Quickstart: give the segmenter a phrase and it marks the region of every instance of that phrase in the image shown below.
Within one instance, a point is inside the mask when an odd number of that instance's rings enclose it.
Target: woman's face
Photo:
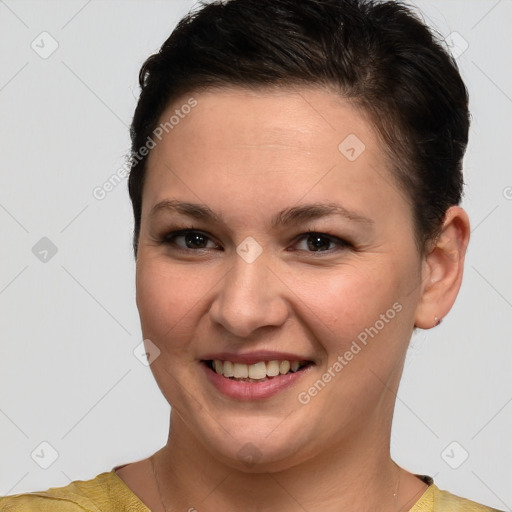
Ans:
[[[337,447],[382,447],[388,440],[394,400],[420,294],[421,261],[415,244],[411,209],[388,170],[384,153],[368,120],[345,99],[321,89],[296,89],[250,92],[235,88],[192,94],[173,104],[161,118],[162,123],[175,116],[158,135],[148,160],[137,262],[137,300],[144,338],[153,361],[151,367],[160,388],[173,409],[173,427],[180,436],[198,441],[214,456],[234,466],[260,461],[259,469],[286,468]],[[287,362],[308,362],[296,372],[288,371]],[[253,375],[253,380],[239,380],[228,375],[244,375]],[[329,213],[326,207],[336,205],[340,210]],[[184,229],[192,232],[173,236],[173,232]]]

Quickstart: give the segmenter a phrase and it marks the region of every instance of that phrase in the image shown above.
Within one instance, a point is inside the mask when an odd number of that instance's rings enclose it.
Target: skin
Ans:
[[[148,161],[137,262],[137,301],[143,333],[161,352],[150,366],[160,389],[172,407],[168,444],[151,457],[119,468],[118,474],[151,510],[247,510],[270,511],[409,510],[428,486],[390,459],[390,434],[393,411],[405,356],[414,327],[430,329],[449,312],[459,291],[470,228],[466,212],[456,205],[447,211],[440,239],[422,256],[415,245],[411,207],[392,179],[380,140],[364,112],[326,88],[302,88],[247,90],[236,88],[205,91],[178,99],[161,117],[164,121],[192,95],[199,104],[152,149]],[[250,352],[256,350],[277,350],[302,355],[316,364],[292,386],[265,401],[239,401],[222,396],[207,380],[198,360],[209,352]],[[335,202],[370,219],[368,224],[338,216],[330,216],[270,229],[269,220],[283,209],[315,202]],[[309,389],[347,351],[360,334],[396,304],[402,308],[306,405],[298,401],[298,394]],[[193,219],[162,209],[155,215],[149,215],[156,203],[172,199],[205,205],[224,218],[225,224]],[[173,244],[161,242],[166,233],[190,227],[204,234],[203,249],[194,248],[182,235]],[[351,133],[365,144],[365,150],[352,162],[337,147]],[[250,264],[235,250],[249,235],[257,241],[263,252]],[[251,442],[260,460],[247,465],[238,452]],[[317,251],[307,231],[329,234]],[[163,507],[151,464],[156,466]],[[393,496],[399,478],[398,503]],[[330,236],[350,242],[339,245]]]

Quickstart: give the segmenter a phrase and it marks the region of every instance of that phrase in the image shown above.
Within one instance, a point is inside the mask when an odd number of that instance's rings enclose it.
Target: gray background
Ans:
[[[193,1],[0,1],[0,334],[0,495],[46,489],[90,478],[117,465],[146,457],[166,443],[169,409],[149,370],[132,353],[142,340],[134,298],[134,262],[131,250],[132,217],[125,180],[99,201],[92,193],[123,165],[129,146],[128,128],[138,95],[137,74],[144,59],[159,48],[179,20],[193,5]],[[411,472],[432,475],[440,488],[504,510],[512,510],[512,443],[511,320],[512,297],[511,252],[512,184],[510,146],[512,103],[512,77],[510,57],[512,1],[435,1],[418,2],[427,21],[446,37],[455,31],[453,50],[462,53],[457,59],[470,92],[473,121],[469,148],[465,162],[466,192],[464,203],[473,225],[463,285],[454,309],[438,328],[414,335],[398,395],[392,435],[392,454],[396,462]],[[54,254],[44,238],[49,238],[58,251]]]

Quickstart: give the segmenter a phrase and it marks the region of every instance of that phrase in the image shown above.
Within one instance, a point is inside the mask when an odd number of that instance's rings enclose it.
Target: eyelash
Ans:
[[[304,233],[295,238],[294,243],[295,244],[311,236],[316,235],[338,245],[337,249],[332,249],[316,251],[302,251],[311,254],[331,254],[334,252],[346,250],[353,247],[349,242],[333,235],[319,231],[311,230]],[[190,227],[172,231],[168,233],[160,239],[160,243],[176,248],[178,250],[188,252],[200,252],[210,249],[208,248],[199,248],[195,249],[177,246],[175,243],[175,239],[181,236],[185,236],[191,233],[196,233],[201,235],[209,241],[213,241],[209,235],[202,231]]]

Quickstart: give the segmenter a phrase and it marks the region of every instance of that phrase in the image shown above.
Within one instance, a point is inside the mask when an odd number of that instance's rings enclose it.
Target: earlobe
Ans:
[[[470,235],[470,224],[466,212],[458,206],[452,206],[447,210],[441,232],[439,236],[426,256],[423,263],[421,295],[417,306],[415,318],[415,327],[427,329],[437,326],[450,310],[454,303],[460,288],[463,274],[465,255]]]

